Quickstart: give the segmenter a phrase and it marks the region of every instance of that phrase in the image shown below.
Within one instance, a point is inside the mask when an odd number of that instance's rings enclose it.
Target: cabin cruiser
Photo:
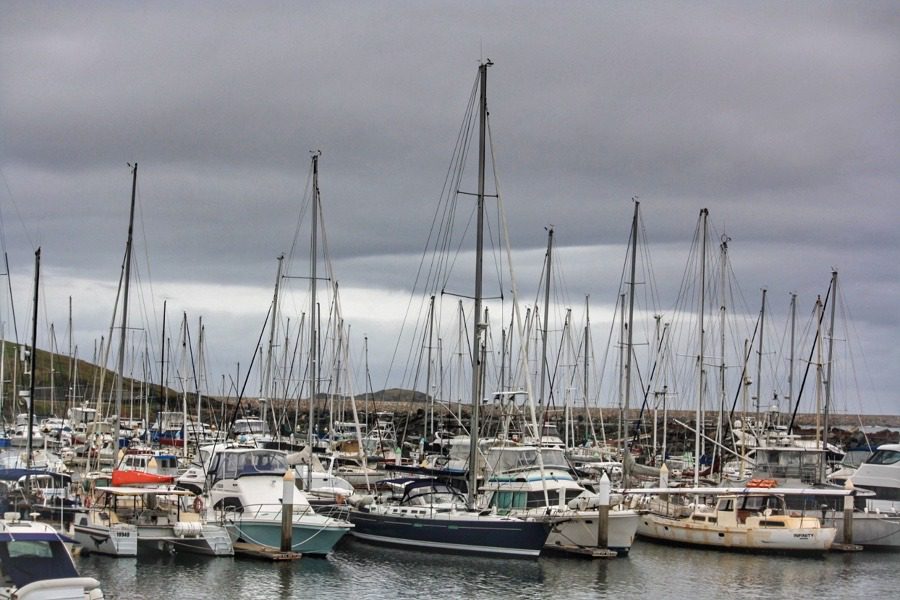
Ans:
[[[837,528],[839,539],[849,538],[847,541],[869,548],[892,549],[900,549],[900,444],[885,444],[878,447],[874,453],[862,462],[853,474],[846,478],[845,486],[871,491],[872,495],[857,495],[855,499],[850,535],[845,536],[844,525],[845,513],[839,510],[829,510],[823,515],[825,523]]]
[[[223,449],[213,454],[209,466],[210,487],[204,498],[208,517],[222,524],[228,531],[233,541],[250,543],[275,548],[281,548],[283,496],[285,475],[293,480],[294,472],[288,465],[285,452],[272,449],[237,447]],[[291,551],[314,555],[326,555],[341,538],[353,528],[349,522],[316,513],[303,492],[293,488],[291,505],[292,519]]]
[[[586,488],[573,477],[563,450],[545,447],[511,445],[507,446],[495,446],[487,450],[486,462],[488,469],[487,481],[481,489],[487,494],[486,505],[493,513],[535,518],[548,516],[552,526],[545,544],[546,549],[577,552],[587,548],[598,548],[598,539],[600,497],[596,493]],[[621,555],[628,554],[635,537],[639,518],[638,513],[623,507],[620,495],[609,512],[606,548]]]

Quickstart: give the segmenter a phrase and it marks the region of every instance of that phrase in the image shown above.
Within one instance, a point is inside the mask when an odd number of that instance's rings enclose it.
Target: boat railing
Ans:
[[[280,520],[282,512],[283,505],[279,503],[271,503],[267,504],[255,504],[243,505],[241,513],[242,518],[253,519],[263,518],[273,520]],[[293,519],[304,517],[310,515],[317,514],[309,504],[292,504],[292,515]]]

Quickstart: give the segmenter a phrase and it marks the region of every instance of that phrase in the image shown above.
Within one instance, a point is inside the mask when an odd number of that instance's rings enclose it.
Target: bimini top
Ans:
[[[43,524],[19,521],[5,524],[0,531],[0,563],[4,577],[19,588],[33,582],[46,579],[50,573],[55,578],[79,577],[77,571],[70,555],[63,542],[70,541]]]

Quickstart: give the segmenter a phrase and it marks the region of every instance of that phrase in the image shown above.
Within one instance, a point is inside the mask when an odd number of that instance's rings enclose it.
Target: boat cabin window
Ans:
[[[897,463],[900,459],[900,451],[883,449],[878,449],[865,462],[865,464],[880,465],[889,465]]]
[[[156,457],[159,468],[164,469],[177,469],[177,458],[174,456],[169,455],[165,456],[158,456]]]
[[[233,432],[235,435],[254,434],[268,434],[268,428],[267,423],[261,420],[239,420],[234,423]]]
[[[567,505],[568,503],[585,494],[585,490],[577,489],[565,489],[560,492],[564,494],[563,503]]]
[[[462,500],[462,496],[459,493],[448,486],[439,484],[431,486],[427,485],[412,488],[407,492],[405,500],[403,501],[403,505],[421,506],[450,503],[456,500]]]
[[[9,541],[7,545],[10,558],[30,557],[33,558],[49,558],[54,555],[50,546],[50,542],[44,541]]]
[[[734,498],[724,498],[719,500],[717,510],[722,511],[734,511]]]
[[[498,491],[493,494],[490,503],[491,507],[496,507],[499,512],[504,513],[516,509],[522,509],[526,508],[527,496],[525,492],[502,491]]]
[[[54,540],[10,540],[0,544],[0,562],[6,575],[17,587],[21,587],[29,583],[46,578],[48,573],[53,573],[53,576],[61,578],[78,576],[71,558],[62,542]]]
[[[216,479],[225,479],[236,478],[243,475],[270,473],[283,474],[288,468],[284,455],[277,452],[265,450],[255,450],[255,451],[221,454],[215,466]]]

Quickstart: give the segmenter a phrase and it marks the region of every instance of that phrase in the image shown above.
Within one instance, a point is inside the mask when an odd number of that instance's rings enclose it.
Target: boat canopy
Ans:
[[[248,450],[226,451],[222,452],[214,459],[211,470],[216,481],[224,479],[233,479],[244,476],[261,475],[282,475],[289,469],[285,453],[281,451],[265,449],[246,449]]]
[[[18,589],[35,581],[46,579],[49,572],[56,578],[78,577],[77,571],[60,535],[53,532],[7,532],[0,533],[0,562],[4,573]]]

